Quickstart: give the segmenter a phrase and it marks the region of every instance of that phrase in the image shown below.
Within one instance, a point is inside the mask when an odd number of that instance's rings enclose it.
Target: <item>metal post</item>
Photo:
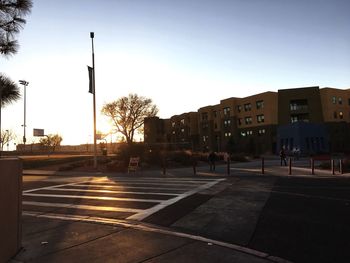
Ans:
[[[193,172],[195,176],[196,174],[196,162],[197,161],[193,160]]]
[[[264,173],[264,157],[262,157],[261,161],[262,160],[261,167],[262,171],[261,169],[263,175]]]
[[[25,151],[26,137],[26,88],[28,85],[30,83],[24,80],[19,80],[19,83],[23,85],[24,89],[24,115],[23,132],[23,139],[24,149]]]
[[[227,160],[227,175],[230,175],[230,163],[231,155],[228,155]]]
[[[9,134],[9,130],[6,130],[7,136],[7,151],[9,151],[9,141],[10,137]]]
[[[292,173],[292,158],[289,158],[289,175],[293,174]]]
[[[163,174],[164,175],[166,175],[166,160],[163,154],[162,160]]]
[[[335,175],[335,162],[333,158],[331,161],[331,165],[332,175]]]
[[[343,161],[341,158],[339,161],[339,170],[340,174],[343,174]]]
[[[90,32],[90,35],[92,43],[92,64],[93,72],[92,76],[93,80],[92,79],[93,97],[93,111],[94,137],[94,168],[97,168],[97,153],[96,138],[97,140],[96,131],[96,98],[95,79],[95,68],[94,49],[94,40],[93,42],[94,36],[94,32]]]
[[[314,171],[314,160],[315,159],[311,158],[311,174],[314,175],[315,174]]]

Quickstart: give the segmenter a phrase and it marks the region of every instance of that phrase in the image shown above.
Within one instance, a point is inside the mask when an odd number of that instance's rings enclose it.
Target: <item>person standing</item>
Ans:
[[[282,162],[284,162],[284,165],[287,166],[286,158],[286,154],[285,153],[284,148],[281,148],[280,153],[280,164],[282,167]]]
[[[215,171],[215,165],[216,155],[214,151],[211,151],[209,154],[208,159],[210,167],[210,171]]]

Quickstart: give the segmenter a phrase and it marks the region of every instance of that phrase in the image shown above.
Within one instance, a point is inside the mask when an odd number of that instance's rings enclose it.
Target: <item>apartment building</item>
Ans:
[[[278,150],[283,148],[288,152],[290,152],[297,149],[303,153],[329,152],[329,139],[323,117],[323,109],[321,101],[320,91],[319,87],[308,87],[306,88],[289,89],[279,90],[278,93],[278,123],[279,125],[277,129],[278,139]]]
[[[306,154],[326,152],[343,152],[350,151],[350,89],[344,90],[329,88],[320,89],[316,86],[302,88],[277,90],[279,92],[266,92],[242,98],[233,97],[221,100],[219,104],[202,107],[197,111],[174,116],[169,119],[156,119],[152,122],[145,120],[145,143],[152,143],[156,139],[172,144],[188,142],[193,150],[206,151],[212,150],[217,151],[245,152],[253,154],[270,153],[276,153],[282,148],[290,152],[297,149]],[[146,131],[163,130],[155,127],[164,127],[168,125],[167,135],[151,135]],[[153,128],[146,127],[153,124]]]
[[[180,115],[176,115],[171,117],[169,122],[170,126],[170,137],[168,141],[172,146],[174,148],[181,148],[198,149],[198,135],[199,137],[198,130],[198,112],[190,112],[188,113],[184,113]]]

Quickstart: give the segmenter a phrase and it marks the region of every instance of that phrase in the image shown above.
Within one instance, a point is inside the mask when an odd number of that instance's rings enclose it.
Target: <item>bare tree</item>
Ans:
[[[40,144],[49,148],[52,147],[52,151],[53,153],[58,145],[59,147],[62,141],[63,140],[61,136],[57,134],[50,134],[45,137],[41,138],[39,142]]]
[[[0,54],[6,56],[16,53],[19,47],[18,42],[15,37],[23,27],[26,22],[24,18],[26,15],[30,13],[32,6],[32,0],[1,0],[0,3]]]
[[[0,146],[2,152],[4,145],[8,144],[11,141],[15,139],[16,139],[16,137],[15,133],[11,130],[3,130],[1,131]]]
[[[111,119],[117,131],[124,135],[128,144],[130,145],[134,139],[135,132],[142,131],[143,126],[144,122],[144,118],[156,116],[158,112],[157,106],[153,104],[151,99],[140,96],[136,94],[129,94],[128,97],[122,97],[117,100],[110,103],[105,104],[102,109],[102,113]]]

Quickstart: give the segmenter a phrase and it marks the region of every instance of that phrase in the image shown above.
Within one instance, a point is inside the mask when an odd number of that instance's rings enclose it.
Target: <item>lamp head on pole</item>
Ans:
[[[94,32],[90,32],[90,36],[93,40],[94,36]]]
[[[30,83],[24,80],[19,80],[19,83],[25,86],[26,86]]]

